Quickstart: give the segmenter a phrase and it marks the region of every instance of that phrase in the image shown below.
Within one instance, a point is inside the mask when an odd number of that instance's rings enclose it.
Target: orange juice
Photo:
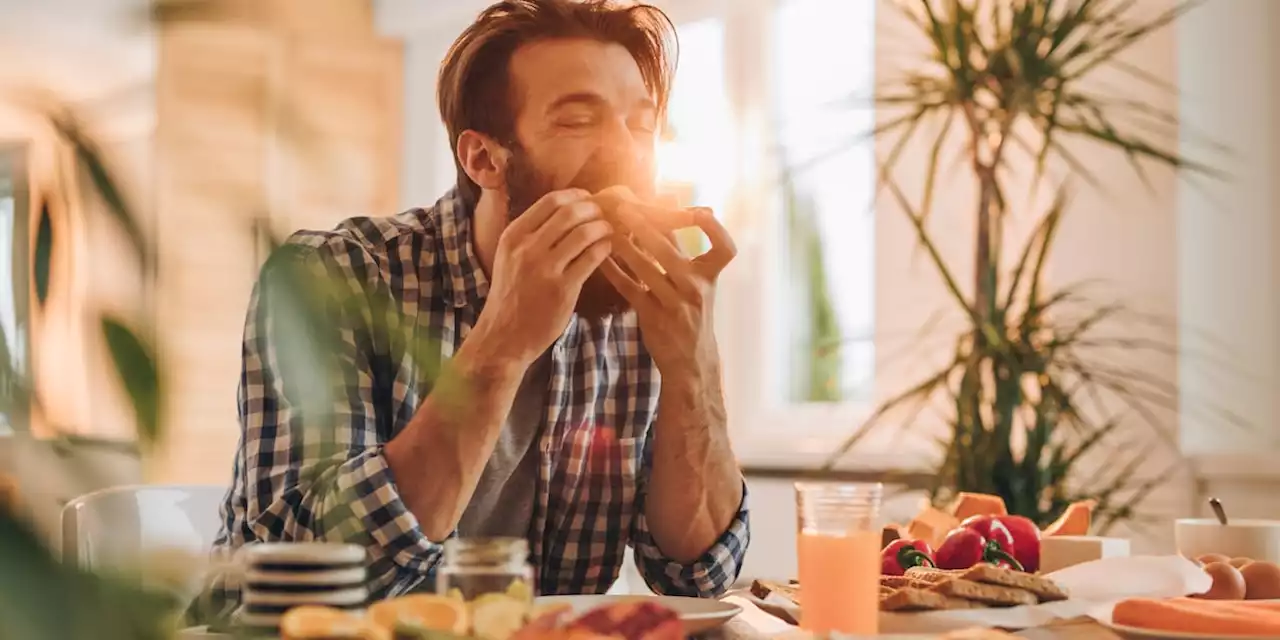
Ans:
[[[881,531],[850,531],[844,534],[801,532],[798,539],[799,582],[802,590],[801,627],[818,636],[834,632],[862,635],[878,634],[880,554]]]

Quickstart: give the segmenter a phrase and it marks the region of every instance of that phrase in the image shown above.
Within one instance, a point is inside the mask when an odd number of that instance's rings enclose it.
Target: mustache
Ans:
[[[626,186],[642,200],[648,201],[656,197],[655,178],[652,165],[642,161],[636,154],[612,150],[601,147],[592,154],[569,183],[568,187],[585,189],[593,194],[613,186]]]

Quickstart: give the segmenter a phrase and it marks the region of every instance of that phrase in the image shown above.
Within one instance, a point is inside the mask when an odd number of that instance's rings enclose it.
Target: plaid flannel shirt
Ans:
[[[342,540],[366,547],[372,597],[391,597],[410,591],[432,576],[441,558],[441,541],[428,539],[400,497],[382,447],[404,427],[431,390],[427,372],[434,367],[366,331],[375,309],[387,309],[403,329],[433,341],[437,365],[451,357],[478,318],[489,284],[473,252],[469,210],[452,190],[429,210],[415,209],[391,218],[352,218],[330,232],[298,232],[285,245],[338,277],[369,304],[353,312],[337,311],[341,335],[339,361],[343,383],[332,411],[337,421],[328,456],[300,443],[308,421],[298,385],[281,372],[287,368],[278,348],[287,335],[263,292],[270,260],[253,294],[246,320],[239,399],[242,434],[230,488],[222,508],[223,528],[216,545],[231,548],[262,541]],[[529,543],[541,594],[603,593],[617,579],[628,543],[635,549],[636,564],[651,589],[661,594],[711,596],[724,592],[736,579],[750,538],[746,494],[732,524],[700,559],[685,565],[664,556],[651,535],[645,518],[646,486],[652,463],[651,427],[658,409],[659,374],[641,341],[633,312],[593,324],[575,317],[552,348],[552,372],[539,444],[541,457]],[[220,602],[233,604],[236,594],[233,586],[222,584]]]

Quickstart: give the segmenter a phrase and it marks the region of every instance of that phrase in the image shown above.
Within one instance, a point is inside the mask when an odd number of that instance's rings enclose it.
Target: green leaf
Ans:
[[[125,232],[144,271],[149,272],[154,262],[152,248],[145,238],[136,215],[128,204],[115,179],[109,170],[97,146],[86,134],[78,122],[68,114],[50,116],[50,121],[61,137],[72,146],[78,165],[88,176],[96,194],[106,206],[108,212]]]
[[[33,278],[38,304],[42,307],[48,298],[52,274],[51,268],[54,240],[54,231],[47,197],[42,197],[35,241],[33,261]]]
[[[7,512],[0,511],[0,579],[0,639],[31,639],[160,640],[168,638],[167,628],[179,604],[170,597],[145,590],[126,580],[103,573],[99,575],[61,564],[30,525]]]
[[[138,429],[139,440],[145,446],[155,445],[162,438],[160,417],[161,382],[155,359],[147,345],[120,320],[109,316],[103,316],[101,320],[101,327],[108,349],[117,372],[134,408]]]

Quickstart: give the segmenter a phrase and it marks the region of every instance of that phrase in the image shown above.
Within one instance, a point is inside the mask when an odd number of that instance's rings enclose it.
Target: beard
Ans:
[[[615,185],[626,185],[641,198],[647,199],[654,191],[650,172],[637,167],[637,163],[606,152],[602,149],[593,155],[569,184],[558,186],[535,166],[530,157],[518,143],[510,143],[511,154],[505,172],[505,179],[508,196],[508,211],[509,221],[516,219],[543,196],[556,189],[579,188],[594,193]],[[575,313],[592,321],[629,311],[630,305],[598,268],[585,280],[575,305]]]

